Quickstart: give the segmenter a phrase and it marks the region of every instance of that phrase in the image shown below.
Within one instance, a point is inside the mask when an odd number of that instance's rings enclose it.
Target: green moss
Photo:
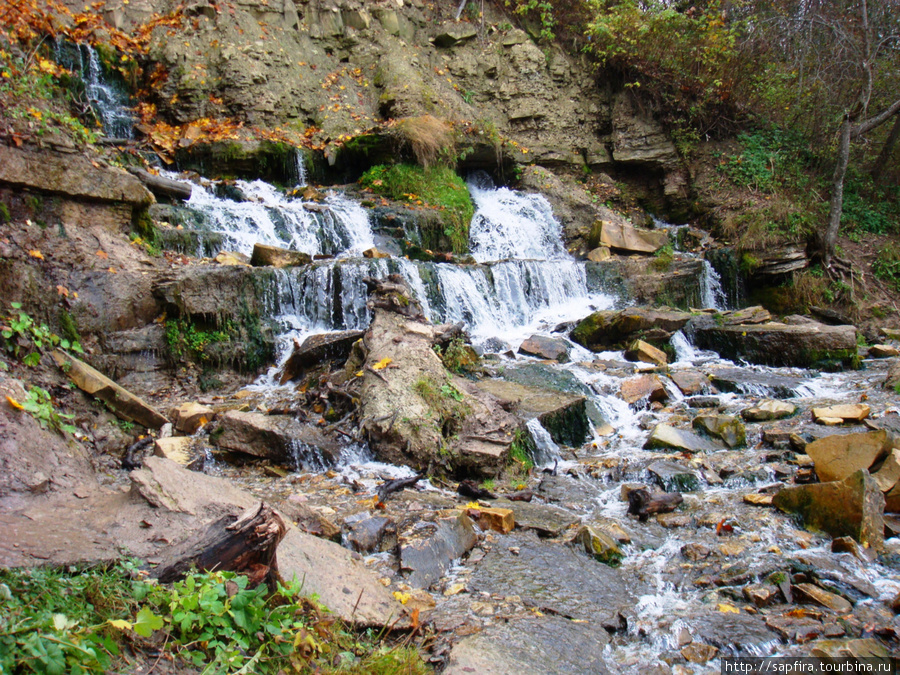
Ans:
[[[165,328],[165,339],[170,351],[171,356],[176,360],[185,360],[197,363],[202,363],[210,360],[211,356],[207,351],[211,344],[231,342],[231,337],[228,331],[204,329],[188,319],[175,319],[166,321]],[[226,328],[233,329],[231,322],[226,322]]]
[[[8,207],[5,203],[0,202],[0,224],[4,224],[11,221],[11,216],[10,211]]]
[[[509,448],[509,456],[512,469],[516,468],[524,472],[528,472],[534,465],[532,457],[535,449],[533,441],[528,433],[522,429],[517,429],[514,434],[513,440]]]
[[[65,309],[61,309],[58,318],[61,336],[72,342],[81,342],[81,338],[75,321],[73,317],[69,311]]]
[[[380,165],[370,168],[358,181],[362,186],[391,199],[406,202],[422,212],[419,223],[422,247],[461,253],[468,252],[469,225],[474,212],[474,206],[464,181],[451,169],[439,165],[428,169],[403,163],[391,166]]]

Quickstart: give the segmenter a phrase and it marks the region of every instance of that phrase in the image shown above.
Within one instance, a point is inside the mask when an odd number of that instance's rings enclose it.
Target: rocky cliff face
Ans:
[[[339,162],[337,148],[346,140],[390,120],[429,114],[451,121],[468,139],[461,167],[517,163],[624,171],[670,199],[684,197],[686,177],[675,149],[661,127],[625,93],[616,93],[609,83],[599,80],[590,64],[513,26],[514,20],[489,3],[484,6],[484,20],[453,20],[455,5],[426,3],[421,0],[365,2],[358,0],[244,0],[222,3],[197,0],[186,5],[181,28],[156,27],[144,71],[152,74],[154,100],[162,117],[184,125],[202,118],[232,117],[247,124],[305,132],[326,148],[330,162]],[[108,10],[106,19],[126,30],[146,20],[150,8],[158,12],[174,11],[176,3],[142,1]],[[346,161],[360,162],[360,155],[350,153]],[[190,134],[180,142],[182,147],[192,145]]]

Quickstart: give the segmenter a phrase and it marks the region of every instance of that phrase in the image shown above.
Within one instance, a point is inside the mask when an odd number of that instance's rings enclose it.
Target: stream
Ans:
[[[653,367],[627,361],[621,352],[594,353],[568,341],[569,363],[543,361],[517,353],[522,342],[533,334],[565,340],[573,323],[596,310],[624,307],[626,300],[590,282],[584,264],[566,253],[559,225],[546,198],[495,186],[482,173],[468,179],[476,209],[469,242],[476,264],[462,265],[361,257],[376,242],[366,209],[334,190],[319,204],[291,198],[262,181],[235,183],[242,202],[217,196],[215,184],[196,185],[187,206],[202,229],[221,235],[223,249],[249,254],[256,242],[332,257],[302,267],[277,270],[278,281],[267,303],[280,328],[277,364],[246,388],[259,410],[271,409],[292,397],[294,385],[278,385],[276,375],[295,341],[317,333],[367,327],[370,317],[362,278],[397,273],[407,281],[431,323],[463,322],[491,377],[586,396],[592,428],[586,443],[576,448],[559,446],[535,418],[526,425],[535,445],[534,504],[553,504],[578,522],[604,524],[621,533],[622,566],[612,569],[554,541],[516,530],[507,535],[491,533],[431,586],[434,625],[464,638],[480,626],[482,639],[515,646],[522,637],[547,660],[539,672],[620,672],[624,673],[671,672],[670,664],[694,673],[719,673],[721,656],[806,655],[801,622],[813,615],[822,627],[817,637],[841,637],[843,624],[821,612],[780,619],[792,606],[747,608],[743,589],[780,573],[810,570],[856,604],[853,622],[876,622],[900,588],[900,573],[892,554],[873,560],[830,551],[830,537],[810,534],[780,512],[744,503],[743,496],[792,479],[799,466],[785,434],[762,435],[776,427],[822,436],[836,432],[806,422],[813,406],[868,400],[875,418],[894,411],[889,395],[873,384],[882,381],[888,363],[866,358],[862,370],[833,373],[738,364],[694,347],[680,331],[671,341],[677,358],[660,377],[666,390],[662,402],[627,404],[619,394],[622,382]],[[346,486],[356,484],[370,490],[387,478],[413,475],[410,469],[375,462],[365,445],[348,444],[338,465],[328,468],[305,447],[299,450],[297,471],[280,478],[213,460],[206,470],[232,477],[263,497],[286,499],[297,493],[337,522],[353,523],[365,510]],[[763,398],[787,399],[799,408],[798,417],[782,422],[747,423],[747,448],[686,455],[642,449],[651,429],[660,422],[683,427],[703,408],[734,416]],[[641,522],[627,515],[621,488],[631,484],[671,484],[677,480],[686,501],[676,512]],[[456,497],[450,485],[420,480],[420,496],[401,504],[398,520],[431,503],[451,507]],[[724,309],[725,297],[713,268],[705,262],[699,297],[708,308]],[[390,551],[368,555],[365,561],[402,590],[403,578]],[[686,396],[671,377],[681,372],[718,378],[698,395]],[[690,644],[715,646],[714,654],[689,659],[683,650]]]

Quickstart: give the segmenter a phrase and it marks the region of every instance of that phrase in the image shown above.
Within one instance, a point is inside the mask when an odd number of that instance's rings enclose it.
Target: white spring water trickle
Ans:
[[[533,418],[525,424],[530,434],[535,446],[533,460],[536,466],[540,467],[552,465],[561,459],[559,447],[553,440],[550,434],[543,426],[537,418]]]
[[[700,280],[701,286],[701,300],[703,308],[721,310],[725,310],[727,298],[721,284],[721,278],[709,261],[704,259],[703,262],[703,269]]]

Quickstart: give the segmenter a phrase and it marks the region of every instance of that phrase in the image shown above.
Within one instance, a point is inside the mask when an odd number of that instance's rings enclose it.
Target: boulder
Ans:
[[[369,553],[388,550],[396,546],[397,541],[396,532],[396,524],[391,518],[377,516],[362,519],[351,524],[349,530],[344,538],[344,543],[354,550],[360,553]],[[389,533],[394,536],[388,538]]]
[[[735,325],[760,324],[770,322],[773,318],[770,312],[761,306],[753,306],[745,308],[721,313],[718,316],[724,325]]]
[[[277,268],[283,268],[306,265],[312,263],[312,258],[309,254],[299,251],[281,248],[273,246],[255,243],[250,260],[250,264],[255,267],[262,267],[269,266]]]
[[[634,307],[621,310],[602,310],[594,313],[581,321],[572,332],[571,337],[574,341],[595,352],[605,351],[610,349],[623,348],[638,339],[658,343],[668,341],[675,332],[685,327],[692,315],[686,312],[670,310]]]
[[[841,435],[832,435],[821,438],[807,444],[805,450],[807,455],[813,460],[817,476],[821,482],[838,481],[843,480],[860,469],[867,469],[887,455],[890,450],[887,431],[882,430]]]
[[[508,407],[524,422],[534,418],[538,419],[556,443],[572,447],[580,447],[588,437],[590,432],[590,422],[587,417],[586,397],[534,386],[530,386],[504,380],[484,379],[475,384],[479,389],[492,395]]]
[[[710,414],[697,416],[692,423],[693,429],[700,431],[723,441],[730,448],[740,447],[746,444],[746,433],[743,423],[735,417],[727,415]]]
[[[664,424],[658,424],[653,430],[644,445],[644,449],[653,449],[672,450],[691,453],[704,452],[712,452],[723,449],[721,446],[690,431],[680,429]]]
[[[494,506],[509,510],[513,513],[516,528],[524,530],[533,530],[543,537],[559,537],[567,529],[578,522],[580,518],[565,510],[554,505],[514,501],[500,499],[494,502]]]
[[[370,259],[386,259],[392,257],[389,253],[381,251],[377,247],[373,247],[363,251],[363,257]]]
[[[889,492],[900,480],[900,450],[893,447],[887,457],[878,469],[871,475],[883,492]]]
[[[625,354],[626,360],[654,364],[660,366],[666,366],[668,362],[667,355],[661,350],[642,340],[635,340],[629,347]]]
[[[752,369],[729,367],[715,367],[710,370],[709,377],[711,384],[721,391],[743,394],[752,393],[763,396],[775,398],[790,398],[794,396],[798,388],[805,383],[806,379],[796,376],[792,376],[774,372],[760,372]]]
[[[508,534],[515,526],[515,516],[512,510],[505,508],[488,508],[481,507],[468,509],[467,514],[476,521],[482,530],[492,530],[504,534]]]
[[[250,258],[243,253],[231,251],[222,251],[217,254],[214,259],[219,265],[226,266],[235,266],[239,267],[244,266],[250,266]]]
[[[569,346],[565,340],[558,338],[554,338],[538,335],[533,335],[521,343],[519,349],[519,353],[544,359],[553,360],[563,363],[569,362]]]
[[[166,458],[178,464],[185,466],[189,465],[194,459],[191,450],[193,443],[193,438],[189,437],[169,437],[165,438],[159,438],[154,441],[153,453],[157,456]]]
[[[650,374],[634,377],[623,381],[620,387],[619,396],[630,405],[642,400],[646,399],[650,401],[664,401],[668,398],[668,394],[662,382],[658,376]]]
[[[627,253],[653,253],[669,242],[669,236],[667,231],[647,230],[639,229],[625,224],[602,220],[596,222],[591,231],[589,243]]]
[[[747,421],[754,422],[775,420],[787,418],[795,414],[797,410],[796,406],[787,402],[770,399],[760,400],[756,405],[742,410],[741,415]]]
[[[80,389],[102,401],[119,417],[127,421],[135,422],[147,428],[157,429],[169,422],[161,413],[138,397],[132,394],[84,362],[62,351],[56,350],[51,355],[57,364]]]
[[[695,396],[703,393],[709,389],[710,385],[709,379],[703,374],[693,370],[678,370],[674,371],[669,371],[668,376],[678,388],[685,396]]]
[[[301,345],[296,339],[292,352],[282,367],[279,377],[280,384],[284,384],[302,374],[305,370],[319,365],[324,361],[334,360],[344,361],[349,357],[354,343],[363,336],[364,330],[347,330],[308,336]]]
[[[717,325],[714,320],[695,327],[694,338],[697,348],[716,350],[721,356],[734,360],[743,359],[751,363],[771,366],[833,368],[859,368],[859,359],[857,351],[856,330],[855,326],[828,326],[817,323],[798,325],[789,325],[781,323],[769,323],[754,325]]]
[[[589,251],[586,257],[590,262],[602,262],[611,258],[612,257],[612,253],[609,247],[605,246],[600,246]]]
[[[621,560],[624,556],[615,539],[607,533],[586,525],[581,527],[575,536],[574,541],[581,545],[586,552],[598,561],[614,567],[620,564]]]
[[[851,536],[862,544],[879,550],[883,547],[884,539],[883,513],[885,505],[885,498],[874,480],[865,469],[860,469],[842,481],[836,481],[785,487],[774,496],[773,504],[783,512],[799,514],[807,527],[825,531],[834,537]]]
[[[869,406],[864,404],[845,404],[826,407],[813,408],[811,412],[813,420],[817,422],[824,418],[838,419],[842,423],[854,422],[855,423],[860,423],[869,416],[870,412]]]
[[[326,436],[320,429],[300,422],[293,417],[285,415],[273,415],[236,411],[230,411],[221,416],[218,428],[213,437],[213,442],[221,448],[246,454],[291,466],[305,465],[318,468],[335,463],[340,455],[341,447],[337,441]]]
[[[408,573],[406,579],[412,587],[427,588],[443,576],[454,560],[460,557],[475,545],[477,538],[472,521],[466,514],[460,513],[456,516],[439,519],[430,533],[421,535],[414,539],[403,538],[400,547],[400,569]]]
[[[185,402],[172,408],[170,415],[174,421],[174,425],[177,430],[183,433],[190,435],[194,434],[197,430],[213,419],[214,413],[213,409],[209,407],[196,402]]]
[[[665,460],[657,460],[648,465],[647,469],[666,492],[690,492],[698,490],[701,484],[700,477],[696,471],[676,462]]]
[[[275,505],[286,521],[294,525],[300,530],[307,534],[326,539],[341,542],[341,528],[320,511],[294,499],[300,495],[293,495]]]
[[[888,358],[900,356],[900,349],[892,345],[873,345],[868,348],[867,356],[870,358]]]

